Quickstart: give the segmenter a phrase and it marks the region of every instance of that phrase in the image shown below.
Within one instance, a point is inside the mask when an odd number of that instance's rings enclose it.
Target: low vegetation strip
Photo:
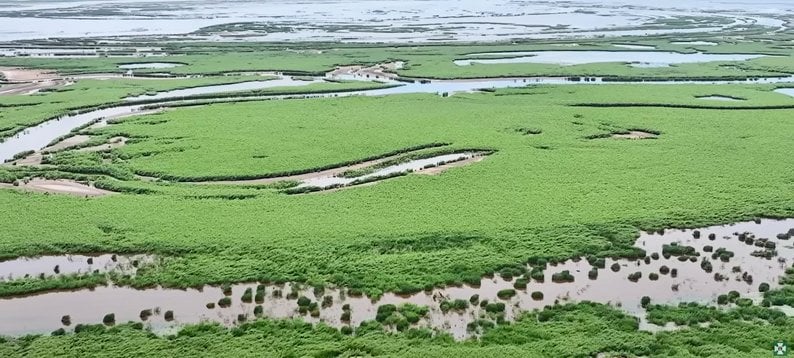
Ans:
[[[578,103],[576,104],[572,104],[573,107],[585,107],[608,108],[621,108],[638,107],[661,108],[691,109],[712,110],[771,110],[794,109],[794,105],[779,105],[757,106],[748,105],[740,106],[720,106],[698,105],[675,104],[659,103]]]

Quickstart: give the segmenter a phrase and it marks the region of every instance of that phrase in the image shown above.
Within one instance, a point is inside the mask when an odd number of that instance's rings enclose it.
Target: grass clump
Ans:
[[[497,292],[497,297],[504,300],[508,300],[515,296],[516,294],[516,290],[514,289],[504,289]]]

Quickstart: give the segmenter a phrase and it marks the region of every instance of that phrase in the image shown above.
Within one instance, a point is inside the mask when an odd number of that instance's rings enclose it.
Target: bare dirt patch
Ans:
[[[89,185],[82,184],[68,180],[49,180],[36,178],[27,182],[21,181],[16,185],[2,183],[0,187],[37,192],[49,193],[91,197],[108,195],[115,193],[110,191],[99,189]]]
[[[658,138],[658,135],[652,133],[641,131],[630,131],[629,133],[625,133],[613,134],[611,138],[624,139],[647,139]]]
[[[7,95],[32,94],[44,89],[66,85],[70,83],[55,72],[50,70],[1,67],[0,72],[1,76],[7,84],[0,88],[0,95]]]

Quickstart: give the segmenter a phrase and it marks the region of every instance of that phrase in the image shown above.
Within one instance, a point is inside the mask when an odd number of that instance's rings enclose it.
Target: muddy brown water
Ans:
[[[379,305],[409,303],[428,306],[431,312],[418,325],[450,332],[457,340],[471,337],[466,325],[486,313],[477,305],[460,312],[441,312],[440,301],[459,299],[468,301],[475,293],[482,300],[506,303],[506,320],[513,320],[523,312],[560,302],[591,301],[614,305],[629,313],[641,317],[645,315],[640,303],[642,296],[650,296],[653,303],[670,304],[693,302],[716,304],[717,296],[735,290],[759,303],[762,296],[758,291],[759,284],[766,281],[773,289],[779,286],[778,280],[794,258],[793,240],[780,240],[776,235],[794,230],[794,219],[782,220],[766,220],[702,228],[699,240],[693,237],[694,230],[667,230],[663,234],[642,232],[635,245],[646,250],[648,254],[660,253],[660,258],[647,264],[642,260],[606,260],[606,269],[600,269],[598,279],[588,279],[588,272],[592,267],[586,260],[570,261],[546,267],[544,283],[532,281],[512,299],[503,300],[497,297],[498,290],[513,288],[514,280],[508,281],[500,277],[483,278],[479,287],[466,286],[441,288],[408,296],[387,293],[375,302],[367,297],[352,297],[343,289],[329,288],[316,297],[312,288],[298,284],[266,285],[262,316],[273,318],[302,318],[309,323],[323,322],[337,328],[348,324],[355,326],[366,320],[374,319]],[[100,323],[106,313],[115,313],[117,322],[140,321],[141,310],[152,309],[153,315],[144,321],[146,326],[159,333],[174,333],[181,325],[206,321],[219,322],[227,326],[236,325],[239,313],[253,320],[256,303],[246,303],[240,300],[246,288],[256,291],[257,283],[232,285],[232,304],[225,308],[218,307],[218,302],[224,295],[221,288],[209,286],[186,290],[159,288],[142,290],[114,286],[68,292],[56,292],[0,300],[0,334],[15,335],[30,333],[46,333],[63,326],[60,321],[63,315],[70,315],[72,324],[68,329],[79,323]],[[331,296],[334,303],[329,307],[321,308],[318,317],[299,314],[296,300],[285,298],[293,289],[315,302],[322,302],[323,296]],[[740,242],[736,233],[751,232],[757,238],[766,238],[775,243],[778,256],[768,259],[750,256],[760,248]],[[694,247],[701,255],[696,262],[678,260],[676,256],[665,259],[661,253],[663,245],[673,243]],[[703,250],[708,245],[733,251],[735,256],[727,263],[712,259],[710,253]],[[552,275],[567,269],[575,279],[569,283],[552,283]],[[660,273],[658,280],[649,280],[649,274],[658,273],[663,265],[678,271],[677,277]],[[343,304],[349,304],[352,309],[350,323],[341,321]],[[713,272],[707,273],[699,266],[703,257],[708,257],[713,264]],[[641,328],[654,331],[676,329],[651,325],[643,321]],[[629,281],[628,274],[638,271],[643,277],[636,282]],[[744,271],[754,276],[751,284],[740,279]],[[166,321],[163,314],[170,309],[174,312],[174,321]],[[543,298],[537,301],[530,296],[533,291],[543,292]],[[727,280],[715,281],[715,272],[726,276]],[[617,273],[610,268],[615,262],[621,267]],[[741,266],[741,273],[732,272],[734,266]],[[212,302],[216,306],[210,309],[205,305]],[[55,261],[49,261],[44,267],[49,268]],[[283,293],[279,298],[273,294],[277,291]]]

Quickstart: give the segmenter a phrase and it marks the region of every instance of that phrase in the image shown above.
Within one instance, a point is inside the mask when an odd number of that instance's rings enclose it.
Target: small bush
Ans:
[[[103,317],[103,324],[110,326],[115,324],[115,314],[111,313],[107,314]]]
[[[557,283],[574,282],[574,277],[568,270],[564,270],[564,271],[557,273],[553,274],[552,277],[552,281]]]
[[[350,311],[351,309],[351,308],[350,304],[347,304],[347,303],[343,305],[342,308],[343,311]]]
[[[174,312],[171,310],[167,310],[164,315],[164,319],[167,321],[172,321],[174,318]]]
[[[660,267],[659,272],[664,275],[667,275],[670,271],[669,267],[665,265],[664,265]]]
[[[592,280],[594,280],[598,278],[598,271],[595,267],[588,272],[588,278]]]
[[[767,283],[761,283],[759,286],[759,292],[765,292],[769,291],[770,287],[771,286]]]
[[[214,302],[210,302],[206,304],[206,308],[209,309],[214,309],[216,304]]]
[[[246,321],[247,320],[247,316],[244,314],[238,314],[237,318],[237,322],[241,323]]]
[[[654,260],[659,260],[660,258],[660,257],[659,253],[655,252],[651,254],[651,258]]]
[[[676,276],[677,278],[678,270],[676,268],[672,268],[670,272],[671,277],[675,278]]]
[[[543,293],[539,291],[535,291],[531,293],[531,295],[532,299],[538,301],[538,300],[542,300],[544,297]]]
[[[148,320],[149,317],[152,316],[153,313],[151,309],[143,309],[139,314],[140,319],[144,321]]]
[[[642,277],[642,273],[638,271],[634,273],[633,273],[628,276],[628,279],[633,282],[637,282]]]
[[[501,299],[506,300],[510,299],[516,295],[516,291],[513,289],[504,289],[497,292],[497,296]]]
[[[68,315],[63,315],[61,319],[61,323],[66,326],[72,325],[71,324],[71,317]]]
[[[479,295],[477,294],[475,294],[470,297],[469,302],[473,305],[477,305],[479,302]]]
[[[694,230],[693,233],[693,238],[698,239],[701,237],[701,232],[698,230]]]
[[[254,315],[257,317],[261,317],[263,314],[263,306],[259,305],[256,305],[254,309]]]
[[[705,247],[704,245],[703,251],[706,252],[713,252],[713,246],[707,245]]]
[[[486,312],[491,313],[499,313],[504,312],[506,307],[505,304],[500,302],[501,303],[487,303],[485,307]]]
[[[244,293],[241,298],[242,302],[249,303],[253,302],[253,292],[252,288],[249,287],[245,289]]]
[[[231,296],[232,294],[232,288],[230,285],[226,284],[221,287],[222,291],[225,296]]]
[[[519,290],[523,290],[527,288],[528,280],[525,278],[520,278],[516,280],[513,286],[515,289]]]
[[[652,281],[657,281],[659,279],[659,275],[656,273],[654,272],[649,274],[649,279]]]
[[[612,267],[610,267],[613,272],[619,272],[620,270],[620,265],[617,263],[615,263],[610,266]]]
[[[301,296],[297,299],[297,303],[299,307],[307,307],[311,304],[311,300],[307,297],[303,296]]]
[[[344,335],[352,335],[353,333],[353,329],[349,326],[343,326],[340,330],[340,332]]]
[[[343,311],[343,313],[341,315],[341,321],[344,322],[350,322],[351,318],[351,312],[349,311]]]
[[[218,302],[218,306],[222,308],[226,308],[231,306],[232,301],[230,297],[222,297]]]
[[[327,308],[332,306],[333,304],[333,297],[329,295],[325,296],[324,295],[323,300],[321,306],[323,308]]]
[[[712,240],[716,240],[716,235],[715,233],[711,233],[708,235],[708,239],[714,241]]]
[[[648,296],[643,296],[641,299],[641,305],[643,308],[647,308],[651,301],[651,298]]]
[[[52,336],[62,336],[66,334],[66,332],[64,328],[59,328],[51,333]]]
[[[722,294],[723,295],[719,295],[717,299],[717,303],[720,305],[724,305],[728,303],[729,299],[728,295]]]

